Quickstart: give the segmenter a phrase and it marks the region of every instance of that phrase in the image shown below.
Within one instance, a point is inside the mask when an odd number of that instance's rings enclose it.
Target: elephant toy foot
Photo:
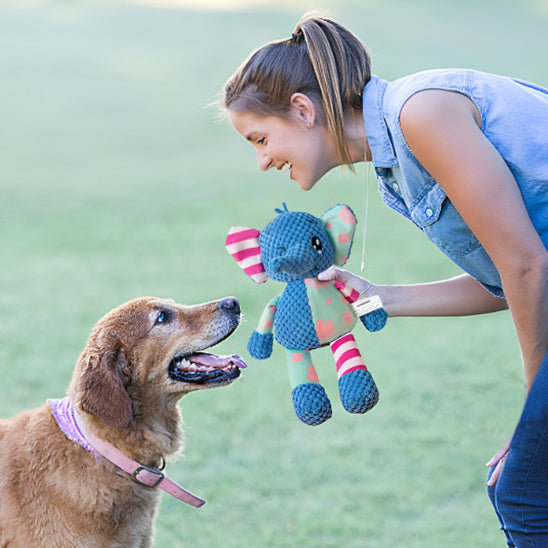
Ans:
[[[329,419],[332,415],[331,405],[324,388],[321,385],[313,383],[298,384],[292,392],[293,405],[298,418],[303,422],[309,425],[318,425]]]
[[[338,382],[341,401],[345,409],[351,413],[364,413],[374,407],[378,401],[379,395],[377,387],[369,371],[363,369],[359,369],[348,373],[339,378]]]

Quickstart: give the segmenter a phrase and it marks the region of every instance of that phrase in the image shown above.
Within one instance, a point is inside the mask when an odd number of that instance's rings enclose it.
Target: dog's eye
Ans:
[[[165,310],[161,310],[157,313],[155,325],[168,323],[172,318],[172,313],[169,311]]]
[[[316,236],[315,235],[312,239],[312,247],[319,253],[323,252],[322,251],[322,245],[320,239]]]

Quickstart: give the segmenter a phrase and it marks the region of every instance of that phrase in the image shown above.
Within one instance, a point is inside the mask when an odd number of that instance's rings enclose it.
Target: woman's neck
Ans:
[[[360,111],[349,117],[345,124],[345,134],[353,164],[365,161],[371,161],[372,157],[366,134],[362,115]]]

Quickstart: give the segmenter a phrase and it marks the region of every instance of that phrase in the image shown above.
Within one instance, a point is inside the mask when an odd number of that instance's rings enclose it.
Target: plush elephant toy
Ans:
[[[273,329],[278,343],[286,349],[293,403],[297,416],[306,424],[318,426],[333,415],[329,398],[320,383],[309,351],[329,344],[333,352],[337,370],[340,398],[345,409],[352,413],[365,413],[379,401],[377,387],[363,360],[351,331],[359,318],[369,331],[378,331],[386,324],[387,316],[378,297],[361,300],[358,291],[340,281],[319,281],[317,275],[333,265],[342,266],[347,260],[351,249],[357,218],[348,206],[338,204],[318,218],[306,212],[290,212],[284,204],[284,210],[276,210],[278,216],[271,221],[262,232],[247,227],[231,227],[226,240],[227,249],[243,269],[254,281],[261,283],[270,278],[287,284],[283,292],[268,303],[248,344],[248,351],[255,359],[265,359],[271,356],[273,344]]]

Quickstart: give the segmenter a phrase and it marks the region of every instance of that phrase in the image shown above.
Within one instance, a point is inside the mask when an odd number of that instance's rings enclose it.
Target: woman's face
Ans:
[[[288,170],[291,178],[304,190],[310,190],[319,179],[332,168],[340,164],[335,149],[333,141],[326,128],[322,125],[306,119],[299,111],[291,109],[287,118],[275,116],[259,116],[250,112],[229,110],[229,117],[235,129],[255,147],[259,168],[264,171],[273,168],[279,170]]]

